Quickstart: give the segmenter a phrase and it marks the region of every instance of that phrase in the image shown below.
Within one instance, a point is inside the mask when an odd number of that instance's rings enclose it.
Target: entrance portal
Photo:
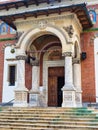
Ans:
[[[54,107],[52,106],[59,107],[60,107],[62,103],[62,90],[61,89],[64,85],[64,67],[50,67],[48,70],[48,106]]]

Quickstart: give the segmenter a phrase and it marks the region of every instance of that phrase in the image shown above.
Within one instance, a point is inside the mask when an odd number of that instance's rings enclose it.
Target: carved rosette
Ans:
[[[44,29],[47,27],[47,21],[43,20],[44,21],[39,21],[38,23],[38,27],[43,30]]]
[[[19,55],[15,57],[17,58],[15,59],[20,60],[26,60],[26,56],[22,55]]]
[[[78,58],[74,58],[72,62],[74,63],[72,64],[80,64],[80,59]]]
[[[61,55],[67,57],[71,57],[72,56],[72,52],[65,52]]]

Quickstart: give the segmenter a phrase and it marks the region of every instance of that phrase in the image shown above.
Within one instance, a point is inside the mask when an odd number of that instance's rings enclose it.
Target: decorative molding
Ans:
[[[27,57],[23,55],[20,55],[16,56],[16,59],[19,60],[25,60],[26,58]]]
[[[51,23],[50,24],[52,23],[53,24],[58,21],[61,21],[61,19],[64,20],[64,23],[66,19],[72,19],[75,24],[77,24],[78,27],[81,28],[79,23],[77,19],[74,14],[68,13],[64,15],[57,15],[53,16],[45,17],[34,19],[20,20],[18,22],[18,20],[14,22],[15,24],[18,28],[22,26],[24,26],[31,25],[32,27],[33,28],[38,27],[40,22],[41,22],[41,25],[43,21],[45,24],[44,24],[46,27],[47,23]]]
[[[72,25],[70,25],[66,27],[64,26],[63,28],[68,34],[70,38],[72,38],[74,33],[74,30]]]
[[[72,56],[72,52],[65,52],[61,55],[66,57],[69,56],[67,57]]]

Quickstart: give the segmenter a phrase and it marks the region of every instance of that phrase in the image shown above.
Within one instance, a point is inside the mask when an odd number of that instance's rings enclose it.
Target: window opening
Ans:
[[[14,86],[15,84],[15,74],[16,66],[15,65],[13,66],[9,66],[9,86]]]

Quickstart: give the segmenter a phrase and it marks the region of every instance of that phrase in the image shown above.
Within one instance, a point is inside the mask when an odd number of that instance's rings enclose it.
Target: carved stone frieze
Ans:
[[[41,24],[44,23],[46,23],[44,25],[46,26],[48,22],[49,24],[54,22],[54,23],[58,21],[61,21],[61,18],[63,20],[70,19],[74,19],[75,21],[75,18],[73,14],[68,14],[66,15],[61,15],[57,16],[59,15],[55,16],[57,15],[51,17],[43,18],[45,17],[34,19],[28,20],[28,19],[24,21],[15,21],[15,24],[18,28],[22,26],[32,25],[32,28],[38,27],[38,25],[41,21]],[[78,24],[79,28],[80,27],[77,20],[76,19],[75,23]],[[41,25],[41,26],[42,26],[43,25]]]
[[[64,26],[63,28],[68,34],[70,38],[72,38],[74,33],[74,30],[72,25],[70,25],[66,27]]]
[[[61,55],[67,57],[68,56],[72,56],[72,52],[65,52]]]
[[[16,59],[19,60],[25,60],[26,58],[27,57],[23,55],[20,55],[16,56]]]

